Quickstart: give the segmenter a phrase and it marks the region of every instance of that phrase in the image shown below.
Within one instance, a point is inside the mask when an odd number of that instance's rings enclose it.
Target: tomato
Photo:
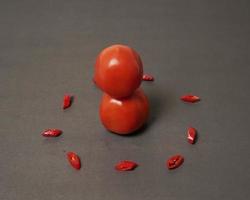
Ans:
[[[98,87],[106,93],[115,98],[120,99],[132,95],[135,90],[140,86],[142,80],[143,70],[143,65],[139,55],[136,51],[129,47],[124,45],[112,45],[112,46],[105,48],[98,56],[96,60],[95,67],[94,81],[95,81]]]
[[[103,95],[100,106],[100,117],[103,124],[109,131],[120,134],[128,134],[133,132],[140,128],[146,121],[149,113],[149,105],[147,97],[144,95],[143,91],[138,89],[134,93],[131,97],[120,100],[115,99],[106,94]]]

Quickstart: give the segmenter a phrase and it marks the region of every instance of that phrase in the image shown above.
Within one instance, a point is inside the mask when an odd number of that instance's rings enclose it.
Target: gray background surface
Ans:
[[[250,1],[194,1],[175,0],[139,1],[134,0],[118,1],[82,1],[64,1],[0,0],[0,183],[0,200],[121,200],[206,199],[248,199],[250,195],[250,142],[249,138],[250,110],[250,56]],[[132,46],[140,53],[144,63],[145,72],[154,74],[156,81],[142,84],[151,104],[151,116],[147,127],[136,135],[124,137],[109,133],[103,128],[98,117],[98,108],[101,92],[94,87],[91,81],[95,57],[102,48],[115,43],[122,43]],[[120,173],[112,169],[116,162],[125,159],[131,159],[141,164],[134,172]],[[173,171],[166,170],[165,163],[167,157],[180,152],[186,158],[183,166]],[[65,157],[66,151],[75,151],[81,156],[83,167],[79,172],[70,167]],[[200,133],[197,145],[189,145],[186,140],[186,130],[189,125],[196,127]],[[42,130],[53,127],[62,129],[64,133],[60,138],[46,139],[40,136]],[[199,103],[191,105],[181,102],[178,97],[189,92],[199,95],[203,99]],[[65,111],[61,109],[62,98],[65,93],[73,94],[76,98],[71,108]]]

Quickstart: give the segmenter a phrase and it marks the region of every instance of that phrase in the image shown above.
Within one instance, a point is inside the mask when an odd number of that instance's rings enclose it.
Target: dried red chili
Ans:
[[[119,171],[129,171],[135,169],[138,165],[138,164],[132,161],[131,161],[126,160],[122,161],[116,164],[115,169]]]
[[[72,152],[68,152],[67,155],[68,160],[69,162],[72,166],[73,167],[78,170],[81,168],[81,162],[79,157],[76,153]]]
[[[187,95],[185,95],[181,97],[181,100],[187,102],[194,103],[200,101],[200,97],[189,94]]]
[[[153,76],[148,74],[144,74],[142,78],[144,81],[154,81],[154,77]]]
[[[57,137],[62,134],[62,131],[58,129],[48,129],[43,132],[42,133],[43,136],[46,137]]]
[[[194,144],[196,140],[197,132],[195,128],[191,127],[189,129],[188,127],[187,135],[188,141],[190,144]]]
[[[67,95],[65,95],[63,101],[63,109],[66,109],[71,106],[71,104],[73,96]]]
[[[167,164],[168,169],[174,169],[180,166],[184,161],[184,157],[180,155],[175,155],[168,159]]]

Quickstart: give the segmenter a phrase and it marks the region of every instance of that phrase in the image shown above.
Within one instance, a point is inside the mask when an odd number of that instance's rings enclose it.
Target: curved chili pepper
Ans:
[[[72,166],[73,167],[78,170],[81,168],[81,162],[79,157],[76,153],[72,152],[68,152],[67,155],[68,160],[69,162]]]
[[[148,74],[144,74],[142,78],[144,81],[154,81],[154,77],[153,76]]]
[[[189,94],[187,95],[185,95],[181,97],[181,100],[185,102],[195,103],[196,102],[200,101],[200,97]]]
[[[188,141],[190,144],[194,144],[196,140],[196,138],[197,132],[195,128],[191,127],[189,129],[188,127],[187,135]]]
[[[129,171],[135,169],[138,165],[138,164],[132,161],[131,161],[126,160],[122,161],[116,164],[115,169],[119,171]]]
[[[180,166],[184,161],[184,157],[180,155],[175,155],[168,159],[167,164],[168,169],[174,169]]]
[[[71,104],[73,96],[67,95],[65,95],[63,101],[63,109],[66,109],[71,106]]]
[[[62,131],[58,129],[49,129],[45,130],[43,133],[42,131],[42,136],[47,137],[57,137],[62,134]]]

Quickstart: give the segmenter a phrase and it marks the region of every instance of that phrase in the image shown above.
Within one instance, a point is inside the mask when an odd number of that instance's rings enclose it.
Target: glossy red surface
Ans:
[[[200,101],[200,97],[194,95],[188,94],[183,96],[182,95],[181,100],[185,102],[194,103]]]
[[[68,95],[65,95],[63,101],[63,109],[66,109],[70,107],[71,105],[71,100],[72,96]]]
[[[118,100],[113,98],[106,94],[103,95],[100,106],[100,117],[103,124],[106,128],[112,132],[120,134],[127,134],[131,133],[135,131],[139,128],[146,122],[149,112],[149,104],[147,98],[141,90],[137,90],[131,97],[122,100]]]
[[[57,137],[61,135],[62,134],[62,130],[56,129],[48,129],[44,131],[43,130],[42,135],[45,137]]]
[[[95,69],[94,80],[99,88],[114,98],[119,99],[132,95],[135,90],[139,87],[142,80],[143,71],[143,67],[142,62],[139,56],[136,51],[129,47],[124,45],[114,45],[104,49],[97,57],[95,65]]]
[[[138,164],[132,161],[127,160],[123,160],[125,161],[122,161],[116,164],[115,169],[119,171],[130,171],[135,169],[138,165]]]
[[[191,127],[189,129],[188,127],[187,137],[188,141],[190,144],[194,144],[196,140],[196,138],[197,132],[195,128]]]
[[[78,170],[81,168],[81,162],[79,157],[76,153],[72,152],[68,152],[67,155],[68,160],[72,167],[73,167]]]
[[[184,161],[184,157],[180,155],[175,155],[168,159],[167,164],[168,169],[174,169],[179,167]]]
[[[152,75],[148,74],[143,74],[142,80],[145,81],[154,81],[154,77]]]

